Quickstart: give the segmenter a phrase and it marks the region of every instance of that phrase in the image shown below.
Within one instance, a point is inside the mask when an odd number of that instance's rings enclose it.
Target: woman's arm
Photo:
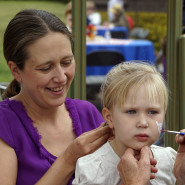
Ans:
[[[15,152],[13,148],[11,147],[5,142],[0,138],[0,185],[14,185],[16,184],[17,174],[17,157]]]

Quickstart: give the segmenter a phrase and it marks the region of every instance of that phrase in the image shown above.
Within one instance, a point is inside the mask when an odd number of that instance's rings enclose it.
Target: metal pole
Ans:
[[[168,106],[166,127],[170,130],[179,130],[180,128],[180,120],[181,120],[180,116],[182,116],[181,111],[183,111],[181,108],[182,100],[180,97],[181,86],[181,82],[182,78],[179,71],[184,69],[182,64],[183,64],[179,56],[179,39],[181,35],[182,31],[182,0],[168,0],[168,4],[167,25],[167,76],[167,82],[170,93],[169,106]],[[177,144],[175,143],[174,134],[173,136],[170,134],[166,134],[166,146],[170,146],[174,148],[175,149],[177,148]]]
[[[72,31],[74,39],[74,53],[76,64],[76,72],[75,77],[72,84],[69,92],[69,96],[72,98],[86,99],[86,0],[72,0],[73,14],[72,13],[73,25],[73,29]]]

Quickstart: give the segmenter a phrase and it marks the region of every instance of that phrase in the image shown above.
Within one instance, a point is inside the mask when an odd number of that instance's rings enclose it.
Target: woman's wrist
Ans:
[[[76,165],[76,160],[72,158],[72,156],[66,151],[63,155],[59,157],[61,161],[60,163],[64,166],[64,169],[68,169],[66,170],[72,175],[74,173]]]
[[[52,184],[59,185],[67,185],[68,182],[73,174],[75,170],[75,165],[73,165],[69,162],[71,161],[64,156],[63,155],[59,157],[58,157],[49,169],[35,185],[48,185]]]

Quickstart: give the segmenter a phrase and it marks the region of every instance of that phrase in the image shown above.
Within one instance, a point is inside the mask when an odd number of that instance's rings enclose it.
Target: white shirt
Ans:
[[[75,179],[74,179],[72,184],[75,185],[121,185],[122,183],[119,173],[117,169],[117,166],[120,160],[118,156],[114,151],[110,145],[108,141],[107,143],[103,145],[103,146],[93,153],[89,155],[87,155],[79,159],[78,159],[75,172]],[[150,146],[154,156],[154,157],[157,161],[157,165],[158,171],[155,175],[155,179],[151,180],[150,181],[150,185],[174,185],[176,181],[175,177],[173,173],[173,168],[176,156],[176,151],[169,147],[161,147],[154,145]]]
[[[111,21],[114,19],[114,15],[111,10],[114,6],[115,4],[119,4],[122,8],[124,5],[124,4],[123,0],[109,0],[108,3],[108,20]]]
[[[101,25],[101,15],[97,12],[93,12],[95,13],[90,14],[88,17],[90,21],[91,24],[96,25]]]

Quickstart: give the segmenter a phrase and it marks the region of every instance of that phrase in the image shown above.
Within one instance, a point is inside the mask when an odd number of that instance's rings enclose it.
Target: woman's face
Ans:
[[[119,102],[114,106],[110,112],[108,123],[110,127],[114,128],[115,132],[115,140],[116,144],[120,149],[123,153],[128,148],[132,148],[136,150],[140,150],[145,145],[149,146],[155,142],[156,142],[160,135],[156,121],[162,123],[164,119],[165,115],[165,111],[163,105],[162,107],[162,102],[153,102],[149,101],[148,95],[146,89],[143,84],[138,90],[135,95],[134,89],[130,89],[126,97],[125,103],[121,107]],[[133,102],[133,95],[135,99]]]
[[[56,107],[64,103],[66,97],[71,83],[73,79],[75,72],[75,63],[73,54],[71,48],[70,40],[64,34],[57,32],[50,32],[49,34],[30,45],[27,50],[30,57],[25,61],[25,66],[23,71],[20,71],[21,87],[21,95],[28,101],[33,102],[41,107]]]

